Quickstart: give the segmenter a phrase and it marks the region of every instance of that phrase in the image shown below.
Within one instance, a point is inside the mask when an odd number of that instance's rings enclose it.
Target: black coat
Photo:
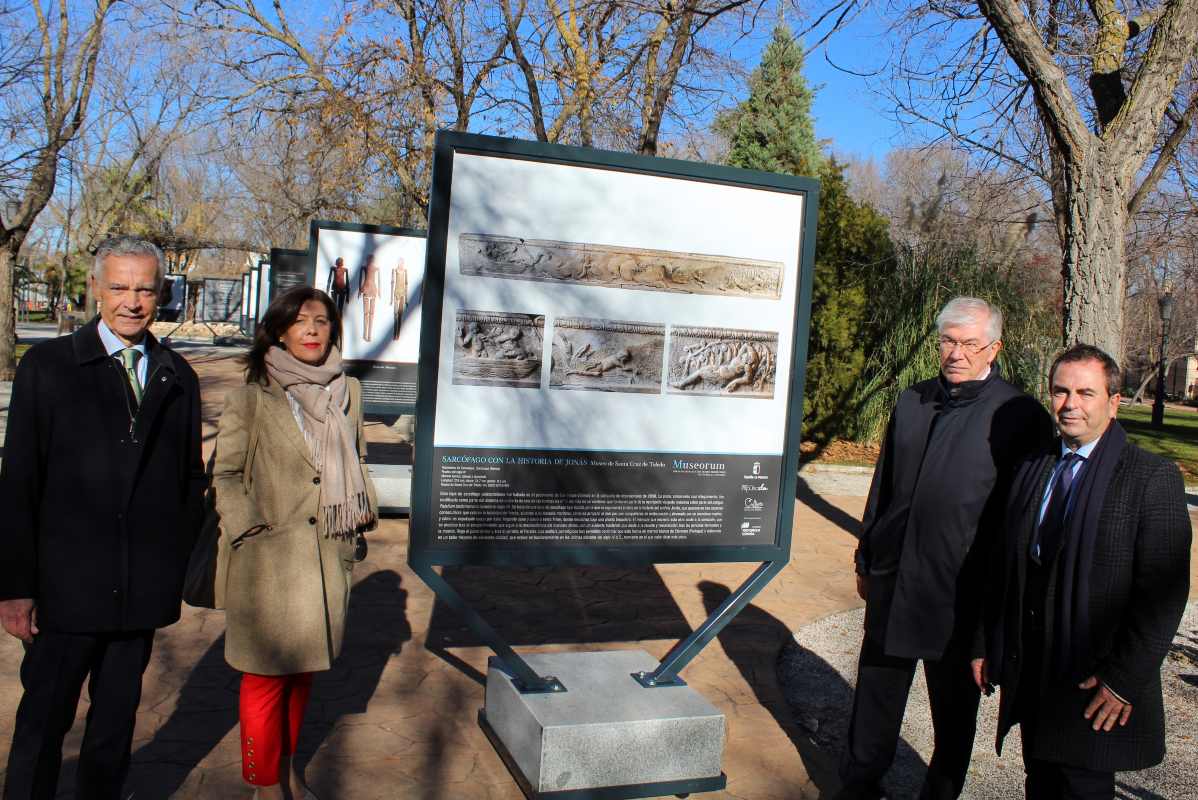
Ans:
[[[98,318],[73,334],[33,346],[21,359],[14,380],[0,480],[0,506],[4,511],[0,531],[0,599],[33,598],[37,605],[39,629],[64,632],[107,632],[151,629],[169,625],[179,618],[182,581],[199,526],[204,478],[201,451],[200,404],[198,377],[182,357],[147,337],[147,382],[141,407],[137,408],[122,368],[105,350],[98,333]],[[130,410],[137,412],[131,436]]]
[[[951,647],[962,655],[981,654],[981,603],[986,556],[1000,528],[1007,492],[1016,467],[1029,452],[1039,452],[1051,438],[1051,420],[1038,402],[1001,378],[995,364],[986,379],[953,386],[940,378],[919,382],[902,393],[892,414],[866,506],[856,558],[858,574],[870,576],[866,634],[883,645],[887,655],[940,660]]]
[[[1096,676],[1134,707],[1127,726],[1096,734],[1082,714],[1094,690],[1080,690],[1075,683],[1045,678],[1038,704],[1035,758],[1098,770],[1138,770],[1159,763],[1164,757],[1164,717],[1160,668],[1178,626],[1188,596],[1191,529],[1183,482],[1177,465],[1128,443],[1122,449],[1099,517],[1095,552],[1091,568],[1089,605],[1094,661],[1082,671]],[[997,742],[998,750],[1015,720],[1022,655],[1021,640],[1028,552],[1039,514],[1039,502],[1021,505],[1010,505],[1002,545],[1002,568],[987,601],[987,652],[991,675],[1002,687]],[[1044,637],[1052,642],[1052,614],[1058,577],[1055,569],[1049,581],[1043,617],[1049,624]],[[1043,497],[1051,466],[1039,478],[1036,497]]]

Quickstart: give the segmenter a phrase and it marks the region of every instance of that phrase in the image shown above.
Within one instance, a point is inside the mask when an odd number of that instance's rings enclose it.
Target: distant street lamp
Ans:
[[[1152,413],[1151,426],[1155,428],[1163,428],[1165,402],[1165,376],[1168,364],[1167,353],[1168,338],[1173,307],[1173,300],[1171,292],[1168,288],[1159,300],[1159,308],[1162,327],[1159,365],[1158,370],[1156,392]]]

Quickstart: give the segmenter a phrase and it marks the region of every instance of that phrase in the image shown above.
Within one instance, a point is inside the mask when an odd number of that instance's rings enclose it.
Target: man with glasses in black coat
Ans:
[[[1025,455],[1043,448],[1052,434],[1049,418],[1039,403],[1000,377],[996,358],[1001,348],[1002,314],[981,298],[959,297],[948,302],[937,318],[940,376],[908,387],[900,396],[890,420],[867,502],[856,559],[858,592],[866,602],[865,628],[848,739],[841,767],[842,800],[883,797],[881,782],[893,760],[916,663],[923,660],[935,734],[935,750],[920,798],[956,798],[961,794],[972,750],[980,692],[971,678],[970,661],[983,650],[980,621],[987,552],[999,531],[1002,509],[1015,467]]]

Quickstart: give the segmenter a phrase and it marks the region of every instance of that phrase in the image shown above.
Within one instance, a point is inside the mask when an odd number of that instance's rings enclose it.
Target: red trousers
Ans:
[[[275,676],[266,676],[244,673],[241,678],[239,708],[243,768],[243,778],[254,786],[273,786],[280,782],[279,768],[282,756],[294,753],[305,710],[311,693],[313,673]]]

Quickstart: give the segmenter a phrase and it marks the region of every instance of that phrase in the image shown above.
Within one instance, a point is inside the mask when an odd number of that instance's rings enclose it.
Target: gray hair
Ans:
[[[165,261],[164,256],[160,248],[152,242],[135,236],[118,236],[106,240],[99,245],[95,253],[92,271],[93,278],[98,281],[102,278],[103,266],[105,259],[111,256],[143,256],[154,257],[156,264],[155,285],[160,288],[164,280],[165,270]]]
[[[959,296],[950,300],[944,307],[936,318],[937,330],[942,333],[947,326],[973,324],[985,321],[987,334],[991,342],[1001,339],[1002,334],[1003,316],[999,308],[980,298]]]

